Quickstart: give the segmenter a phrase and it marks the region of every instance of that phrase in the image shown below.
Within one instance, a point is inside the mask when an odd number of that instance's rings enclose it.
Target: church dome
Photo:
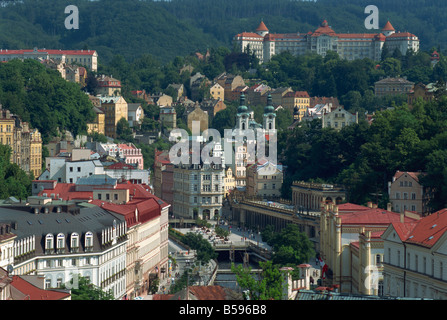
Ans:
[[[241,94],[240,99],[240,105],[237,110],[238,113],[246,113],[248,110],[247,106],[245,104],[245,95],[243,94]]]
[[[269,94],[267,98],[267,104],[264,109],[264,114],[273,113],[274,111],[273,103],[272,102],[272,98],[270,94]]]

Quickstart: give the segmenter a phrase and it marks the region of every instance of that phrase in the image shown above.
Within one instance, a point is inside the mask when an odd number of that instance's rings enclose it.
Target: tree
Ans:
[[[272,259],[273,263],[283,266],[290,265],[296,265],[309,262],[311,258],[315,255],[313,245],[307,236],[303,233],[299,231],[298,225],[294,224],[289,224],[279,232],[274,235],[270,242],[274,252]]]
[[[123,117],[118,121],[116,129],[117,138],[120,139],[127,141],[133,141],[132,130],[127,120]]]
[[[111,290],[107,292],[103,291],[101,288],[96,286],[90,282],[90,280],[80,275],[75,275],[71,281],[69,285],[62,285],[62,288],[71,288],[71,300],[113,300],[115,299]],[[73,280],[77,278],[77,283]]]
[[[283,286],[284,288],[283,276],[278,267],[273,265],[272,261],[268,261],[259,263],[262,269],[262,271],[260,275],[256,277],[251,272],[251,268],[244,269],[242,265],[235,266],[233,263],[231,269],[236,275],[238,285],[243,289],[248,290],[248,293],[250,300],[281,300],[283,297]]]

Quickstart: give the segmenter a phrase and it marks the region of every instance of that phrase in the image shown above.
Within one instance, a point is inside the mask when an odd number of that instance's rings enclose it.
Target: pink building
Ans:
[[[137,164],[137,168],[141,170],[144,168],[143,163],[143,156],[141,150],[131,143],[127,143],[129,144],[118,144],[119,149],[121,149],[122,153],[122,157],[125,159],[125,163],[133,165]]]

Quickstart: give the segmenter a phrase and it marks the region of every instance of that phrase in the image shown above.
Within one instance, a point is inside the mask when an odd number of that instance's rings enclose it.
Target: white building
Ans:
[[[333,51],[338,53],[340,57],[348,60],[368,58],[376,61],[380,60],[383,47],[385,43],[390,50],[399,49],[404,56],[410,47],[416,53],[419,49],[419,40],[417,36],[407,32],[396,32],[389,20],[380,33],[366,33],[360,34],[344,33],[336,33],[329,25],[325,19],[322,24],[313,32],[301,33],[272,34],[262,21],[255,32],[245,32],[237,34],[233,40],[243,53],[249,49],[260,61],[260,63],[267,62],[275,55],[288,50],[292,55],[302,55],[308,53],[315,53],[325,56],[328,51]]]
[[[91,70],[96,72],[98,64],[98,55],[96,50],[69,50],[41,49],[33,48],[35,49],[19,50],[0,49],[0,61],[9,61],[13,59],[24,59],[47,60],[51,59],[58,62],[63,63],[71,64],[76,63],[87,67]]]
[[[144,111],[140,103],[128,103],[128,122],[130,127],[133,127],[141,123],[143,119],[144,115]]]
[[[439,300],[447,300],[447,274],[446,270],[447,262],[447,209],[443,209],[419,220],[419,221],[408,226],[403,226],[402,223],[394,223],[389,226],[382,236],[384,243],[384,268],[383,272],[384,284],[384,295],[413,298],[423,298]]]
[[[10,225],[10,233],[16,235],[13,250],[13,264],[6,267],[12,275],[41,275],[45,277],[45,288],[59,288],[63,285],[75,287],[79,279],[78,275],[88,278],[92,284],[99,287],[105,291],[111,291],[116,299],[120,299],[125,293],[126,248],[127,240],[126,234],[127,230],[126,222],[122,216],[111,213],[97,206],[85,206],[63,201],[55,201],[42,197],[29,197],[29,205],[3,205],[0,221],[8,221]]]
[[[224,183],[225,173],[224,158],[221,144],[216,142],[212,152],[214,157],[219,157],[221,160],[221,164],[199,162],[201,164],[184,164],[174,165],[173,172],[174,185],[173,188],[173,213],[176,217],[211,219],[222,213],[222,206],[225,189]]]
[[[48,157],[46,160],[46,170],[39,176],[38,180],[55,180],[59,182],[70,183],[76,183],[79,178],[88,177],[94,175],[104,174],[104,168],[102,163],[98,160],[89,160],[71,161],[67,161],[66,158]]]
[[[358,112],[354,113],[354,114],[347,111],[341,105],[337,108],[333,109],[328,113],[322,113],[322,128],[335,128],[336,130],[340,130],[344,127],[349,125],[358,123]]]

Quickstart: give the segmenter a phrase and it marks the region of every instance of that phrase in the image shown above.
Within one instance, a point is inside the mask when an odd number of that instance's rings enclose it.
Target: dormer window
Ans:
[[[85,235],[85,248],[88,249],[92,249],[93,247],[93,233],[91,232],[87,232]]]
[[[64,251],[65,247],[65,235],[61,233],[60,232],[57,236],[57,249],[58,253],[62,253]]]
[[[71,236],[71,242],[70,240],[71,247],[71,251],[73,252],[77,252],[79,247],[79,234],[76,233],[72,233]]]
[[[47,252],[47,253],[51,252],[54,248],[54,236],[51,234],[47,234],[45,238],[45,249]]]

